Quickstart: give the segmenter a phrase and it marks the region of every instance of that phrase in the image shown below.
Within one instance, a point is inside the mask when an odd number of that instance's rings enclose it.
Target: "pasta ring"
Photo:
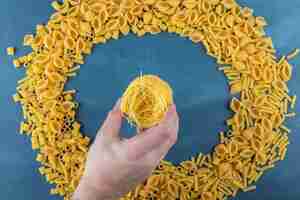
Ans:
[[[265,36],[264,27],[268,24],[263,17],[254,17],[252,9],[242,7],[233,0],[181,0],[149,0],[145,1],[101,0],[64,0],[63,3],[52,2],[55,12],[46,25],[37,25],[36,35],[25,35],[24,44],[32,47],[32,53],[13,60],[16,67],[26,66],[26,77],[18,81],[17,92],[13,97],[14,101],[21,103],[24,119],[20,127],[20,133],[31,136],[32,148],[38,150],[37,161],[41,163],[39,171],[54,187],[49,193],[63,196],[65,200],[70,200],[72,194],[76,188],[82,175],[90,141],[88,137],[83,135],[80,130],[80,123],[76,121],[75,116],[78,104],[73,98],[75,90],[63,91],[68,78],[76,75],[77,64],[83,64],[85,55],[90,54],[94,44],[103,44],[112,39],[117,39],[122,35],[126,35],[131,31],[140,37],[147,33],[156,34],[163,31],[174,32],[183,37],[188,37],[192,42],[204,45],[209,55],[215,58],[229,81],[231,94],[240,94],[240,98],[233,98],[230,105],[234,115],[227,120],[228,130],[220,133],[220,143],[207,155],[199,154],[177,166],[163,160],[148,180],[126,195],[120,200],[131,200],[145,198],[166,199],[171,200],[182,199],[222,200],[236,195],[238,191],[250,191],[256,188],[253,184],[260,179],[264,172],[274,167],[277,162],[285,158],[289,141],[288,134],[290,130],[284,125],[285,117],[292,117],[296,113],[287,113],[295,106],[296,96],[291,97],[286,83],[292,77],[292,67],[287,60],[295,57],[300,51],[296,50],[288,56],[277,60],[271,38]],[[12,54],[11,48],[8,54]]]

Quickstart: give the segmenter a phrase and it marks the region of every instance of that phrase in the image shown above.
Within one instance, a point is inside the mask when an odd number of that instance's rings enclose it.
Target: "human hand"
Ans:
[[[159,163],[165,156],[171,147],[176,143],[177,139],[179,119],[177,114],[175,105],[171,106],[165,117],[160,124],[152,128],[142,131],[137,135],[129,139],[124,139],[120,137],[119,132],[122,121],[122,114],[120,110],[120,99],[109,113],[98,133],[89,151],[86,164],[85,171],[77,188],[73,196],[73,200],[116,200],[135,188],[139,184],[143,182],[149,176]]]

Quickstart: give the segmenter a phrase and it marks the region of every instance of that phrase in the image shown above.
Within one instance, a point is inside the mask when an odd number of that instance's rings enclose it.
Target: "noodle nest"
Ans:
[[[173,103],[172,90],[169,85],[158,77],[153,75],[145,75],[137,78],[130,84],[124,93],[121,103],[121,110],[127,117],[129,121],[137,126],[138,128],[143,129],[152,127],[158,124],[163,118],[168,109],[169,106]]]

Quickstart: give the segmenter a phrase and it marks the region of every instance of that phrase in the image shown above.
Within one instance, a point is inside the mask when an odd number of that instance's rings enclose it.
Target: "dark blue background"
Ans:
[[[105,45],[96,47],[92,55],[87,57],[86,64],[82,66],[78,77],[71,81],[67,87],[79,89],[77,97],[80,103],[79,119],[84,125],[83,131],[90,136],[94,136],[96,131],[114,102],[122,93],[131,79],[137,76],[141,68],[146,73],[158,74],[170,83],[174,91],[175,99],[181,118],[179,142],[171,151],[167,157],[170,161],[178,162],[189,158],[199,152],[209,152],[213,145],[217,144],[218,131],[225,129],[224,121],[230,114],[226,107],[230,98],[224,76],[216,70],[216,65],[214,60],[206,55],[203,48],[173,34],[164,33],[156,36],[147,36],[140,38],[131,35],[116,41],[112,41]],[[21,47],[22,39],[24,34],[33,32],[36,24],[46,22],[52,11],[50,7],[50,0],[46,1],[28,0],[2,0],[0,8],[0,22],[1,26],[0,37],[0,58],[1,62],[0,71],[0,194],[0,200],[54,200],[62,198],[48,195],[49,186],[37,172],[38,164],[34,161],[35,154],[30,147],[29,139],[18,134],[19,123],[22,118],[19,107],[12,102],[11,96],[15,91],[16,81],[22,77],[24,72],[15,70],[11,63],[13,58],[6,56],[6,47],[13,45],[18,48],[17,55],[22,55],[29,50]],[[259,183],[257,191],[250,193],[240,193],[236,199],[246,200],[261,199],[283,200],[281,199],[296,200],[300,199],[300,162],[299,157],[300,151],[299,120],[298,116],[287,124],[294,131],[290,134],[291,144],[288,151],[287,159],[265,175]],[[300,0],[294,0],[264,0],[239,0],[241,4],[254,8],[255,14],[265,16],[270,25],[267,29],[267,33],[272,37],[279,55],[286,54],[296,47],[300,47],[300,30],[299,26],[300,14]],[[300,94],[300,88],[296,88],[300,81],[298,65],[300,64],[300,58],[292,62],[295,66],[293,80],[289,82],[291,92]],[[124,125],[123,132],[129,133],[133,131],[128,125]],[[299,103],[296,110],[300,111]]]

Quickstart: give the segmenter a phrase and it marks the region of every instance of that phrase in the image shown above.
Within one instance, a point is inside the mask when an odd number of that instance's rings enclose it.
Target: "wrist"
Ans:
[[[72,200],[116,200],[118,199],[113,197],[113,192],[108,190],[109,189],[104,187],[100,188],[99,186],[96,187],[90,184],[89,184],[88,180],[86,180],[83,178],[80,182],[76,190],[73,195]]]

